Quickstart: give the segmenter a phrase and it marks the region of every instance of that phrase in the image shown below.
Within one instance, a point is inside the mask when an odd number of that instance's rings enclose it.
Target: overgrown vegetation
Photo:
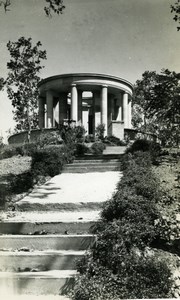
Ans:
[[[78,142],[82,142],[84,137],[84,128],[79,126],[72,129],[70,126],[62,126],[59,131],[46,133],[42,134],[39,140],[36,144],[32,143],[19,146],[8,146],[3,145],[0,148],[0,159],[9,158],[17,155],[24,156],[29,156],[32,158],[30,170],[21,174],[10,174],[5,178],[6,184],[2,186],[0,197],[0,205],[2,208],[5,204],[7,199],[13,194],[18,194],[26,192],[34,186],[34,184],[44,182],[46,177],[52,177],[56,175],[61,173],[64,165],[73,161],[75,155],[78,147]]]
[[[111,200],[106,202],[101,214],[101,220],[93,231],[97,234],[97,239],[88,255],[78,263],[77,268],[81,275],[77,279],[72,297],[75,300],[104,300],[111,299],[113,300],[129,298],[166,298],[171,296],[171,288],[172,284],[170,271],[165,261],[160,260],[155,256],[152,257],[147,254],[146,247],[151,245],[153,241],[157,240],[164,230],[160,225],[161,216],[156,205],[160,199],[161,193],[159,187],[159,183],[151,171],[152,159],[157,156],[157,150],[152,156],[152,149],[156,149],[156,146],[149,147],[149,142],[138,141],[138,146],[137,142],[129,148],[123,160],[123,171],[124,175],[117,187],[117,191],[113,196]],[[143,151],[138,147],[143,144]]]

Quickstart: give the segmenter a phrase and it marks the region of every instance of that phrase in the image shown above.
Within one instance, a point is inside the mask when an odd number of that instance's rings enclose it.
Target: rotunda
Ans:
[[[113,135],[121,139],[124,139],[124,129],[131,129],[131,102],[133,87],[131,83],[124,79],[113,76],[91,73],[76,73],[72,74],[66,74],[49,77],[40,81],[38,85],[39,91],[39,129],[57,127],[61,124],[65,124],[71,122],[76,125],[83,125],[87,134],[95,134],[96,127],[100,124],[104,124],[105,127],[104,136],[109,136]]]

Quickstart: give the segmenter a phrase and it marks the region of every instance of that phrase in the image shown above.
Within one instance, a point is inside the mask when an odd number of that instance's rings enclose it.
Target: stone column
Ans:
[[[128,128],[130,128],[131,130],[132,126],[131,122],[132,116],[132,102],[130,97],[129,96],[128,103],[128,109],[129,117]]]
[[[82,123],[82,91],[79,90],[78,93],[78,123],[81,127]]]
[[[101,124],[104,124],[105,126],[104,136],[107,136],[108,118],[107,114],[108,112],[108,90],[106,85],[104,85],[102,86],[101,95]]]
[[[44,103],[44,99],[41,97],[39,97],[39,102],[38,100],[39,108],[39,128],[41,129],[45,127],[45,121],[44,123],[45,118]]]
[[[53,95],[51,91],[47,91],[46,94],[47,111],[47,128],[49,128],[53,127]]]
[[[117,115],[117,121],[122,121],[122,97],[120,93],[120,97],[119,95],[117,102],[118,106],[117,110],[118,108]]]
[[[128,93],[125,92],[123,95],[123,114],[124,128],[128,128]]]
[[[97,96],[97,92],[93,92],[92,105],[93,119],[93,135],[95,139],[96,122],[96,103],[97,99],[96,101],[98,94]]]
[[[63,120],[66,119],[67,119],[67,93],[62,93],[60,94],[59,103],[59,124],[63,124]]]
[[[78,96],[76,84],[72,84],[71,87],[71,120],[75,121],[76,123],[78,120]]]

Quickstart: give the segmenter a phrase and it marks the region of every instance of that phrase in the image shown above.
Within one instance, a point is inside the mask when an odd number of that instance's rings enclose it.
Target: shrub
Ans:
[[[84,138],[85,132],[85,130],[83,126],[74,126],[76,127],[66,126],[62,125],[60,128],[60,134],[62,138],[66,145],[67,144],[71,144],[80,143],[84,142],[85,136]]]
[[[91,148],[90,148],[92,153],[96,155],[99,155],[103,153],[103,150],[107,147],[101,142],[96,142],[92,144]]]
[[[95,139],[93,134],[90,134],[85,136],[85,141],[86,143],[95,142]]]
[[[12,146],[6,145],[0,150],[0,159],[4,159],[13,157],[13,156],[17,155],[16,149],[17,148]]]
[[[163,298],[171,296],[171,288],[172,284],[170,271],[166,263],[162,261],[157,257],[148,257],[145,250],[146,246],[151,245],[161,234],[161,229],[158,224],[160,223],[160,215],[156,208],[156,203],[159,199],[160,194],[158,187],[158,183],[151,170],[151,157],[149,151],[126,154],[123,159],[123,167],[124,175],[119,183],[117,187],[117,191],[113,196],[111,200],[106,202],[101,213],[101,221],[96,224],[93,232],[97,234],[97,238],[89,253],[77,266],[80,276],[77,280],[73,295],[73,300],[95,300],[93,299],[107,300],[111,299],[115,300],[127,298]]]
[[[60,174],[64,164],[68,162],[71,162],[73,158],[71,150],[68,147],[64,146],[58,149],[57,148],[57,147],[52,146],[42,150],[38,150],[33,153],[32,158],[32,163],[31,168],[34,175],[35,176],[41,175],[44,176],[50,176],[52,177],[56,175]]]
[[[57,145],[62,144],[62,139],[59,131],[54,131],[50,132],[45,132],[41,134],[38,142],[38,147],[43,149],[45,146],[50,145]]]
[[[104,143],[107,143],[111,145],[121,146],[125,146],[128,144],[126,142],[121,140],[118,138],[114,136],[109,136],[104,139]]]
[[[97,139],[102,140],[104,139],[105,125],[104,124],[100,124],[96,127],[95,131]]]
[[[137,139],[128,149],[127,147],[126,153],[130,153],[132,154],[139,151],[145,152],[149,152],[151,156],[151,159],[154,164],[157,164],[157,159],[159,155],[160,157],[161,151],[161,147],[158,143],[151,141],[143,139]]]
[[[105,300],[114,299],[114,300],[132,298],[157,298],[170,296],[171,281],[170,276],[170,272],[167,266],[164,262],[160,262],[157,258],[145,256],[143,251],[138,250],[138,248],[134,247],[130,249],[122,234],[121,226],[117,226],[117,222],[114,222],[110,225],[104,225],[104,229],[98,236],[97,240],[92,249],[92,252],[80,262],[79,262],[77,267],[80,274],[75,286],[73,297],[74,300],[99,299]]]
[[[139,151],[144,151],[142,152],[148,151],[150,150],[150,146],[151,142],[147,140],[141,139],[139,139],[135,141],[126,151],[126,153],[133,153]]]
[[[8,177],[8,182],[10,194],[11,193],[17,194],[22,193],[28,191],[29,189],[33,187],[33,176],[31,172],[24,172],[24,173],[16,175],[14,174],[10,174]]]
[[[4,208],[7,198],[9,195],[8,189],[6,184],[2,183],[0,183],[0,208]]]
[[[36,151],[38,147],[38,142],[37,144],[33,143],[27,143],[29,144],[25,144],[22,146],[23,150],[23,155],[32,156],[35,151]]]
[[[77,143],[76,146],[75,155],[78,156],[82,156],[86,153],[89,152],[89,148],[84,144],[80,143]]]

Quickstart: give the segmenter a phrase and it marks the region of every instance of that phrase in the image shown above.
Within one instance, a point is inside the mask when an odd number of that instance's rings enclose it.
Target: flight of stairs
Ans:
[[[76,274],[76,261],[81,258],[94,242],[96,237],[90,233],[90,229],[99,218],[99,213],[102,203],[98,203],[98,200],[93,203],[74,203],[72,198],[72,202],[56,205],[51,204],[39,206],[35,204],[30,205],[22,201],[11,214],[11,218],[5,218],[0,224],[0,289],[4,292],[16,295],[22,294],[27,295],[66,295],[72,288]],[[81,173],[98,172],[115,171],[119,170],[120,164],[120,155],[116,154],[108,154],[97,157],[93,156],[87,156],[76,160],[71,164],[67,165],[62,173]],[[62,296],[62,299],[69,299]]]

